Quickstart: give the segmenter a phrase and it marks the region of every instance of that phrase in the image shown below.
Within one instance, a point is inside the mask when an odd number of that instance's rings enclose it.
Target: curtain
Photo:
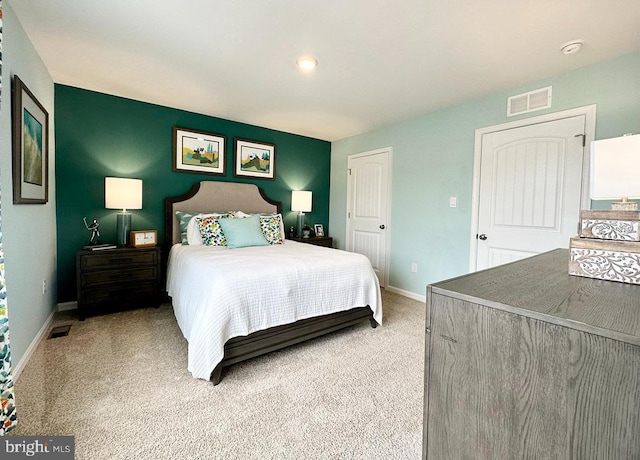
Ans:
[[[3,435],[15,427],[17,422],[17,418],[15,406],[14,384],[11,369],[11,361],[9,339],[9,325],[7,313],[6,291],[4,275],[4,259],[2,247],[2,243],[1,216],[0,218],[0,410],[0,435]]]
[[[11,365],[9,341],[9,325],[7,312],[6,291],[4,273],[4,259],[2,245],[2,223],[0,218],[0,435],[3,435],[15,427],[17,422],[14,391],[13,379],[11,371]],[[2,93],[2,4],[2,0],[0,0],[0,104]]]

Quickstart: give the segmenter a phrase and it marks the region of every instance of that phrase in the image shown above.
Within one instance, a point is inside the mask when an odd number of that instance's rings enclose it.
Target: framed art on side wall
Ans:
[[[48,113],[33,94],[21,80],[18,76],[14,76],[12,90],[13,101],[12,114],[13,154],[13,204],[45,204],[48,200],[48,150],[49,128]]]
[[[173,127],[173,171],[179,172],[200,173],[204,173],[216,175],[224,175],[226,171],[225,168],[226,136],[217,134],[177,127]]]
[[[275,180],[275,163],[276,145],[263,142],[259,142],[238,138],[234,138],[234,177],[248,177],[272,180]]]

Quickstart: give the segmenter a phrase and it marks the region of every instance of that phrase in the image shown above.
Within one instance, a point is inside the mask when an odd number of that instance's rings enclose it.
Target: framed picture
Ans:
[[[324,232],[323,225],[321,224],[314,224],[314,230],[315,234],[317,237],[321,237],[324,236]]]
[[[198,173],[203,173],[217,175],[224,175],[226,172],[225,168],[226,136],[202,131],[198,131],[179,127],[173,127],[173,171],[179,172]]]
[[[242,176],[271,180],[275,180],[275,162],[276,148],[275,144],[254,141],[238,138],[234,138],[234,177],[244,177]]]
[[[48,113],[32,93],[18,77],[14,76],[12,89],[13,93],[12,122],[13,144],[12,148],[13,152],[13,204],[45,204],[48,200],[48,160],[49,120]]]

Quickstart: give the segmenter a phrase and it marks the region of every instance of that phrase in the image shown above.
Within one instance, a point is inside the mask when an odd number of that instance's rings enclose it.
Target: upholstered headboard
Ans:
[[[281,212],[281,203],[270,199],[265,196],[262,190],[253,184],[211,181],[202,181],[193,185],[190,191],[183,195],[165,198],[165,247],[170,246],[181,241],[179,223],[175,211],[196,212],[241,211],[249,213]]]

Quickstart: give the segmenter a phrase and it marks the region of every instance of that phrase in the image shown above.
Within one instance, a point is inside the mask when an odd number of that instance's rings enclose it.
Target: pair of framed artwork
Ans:
[[[178,172],[203,173],[215,175],[226,175],[226,159],[225,155],[227,140],[225,135],[211,133],[184,128],[173,127],[173,170]],[[271,180],[275,180],[275,162],[276,148],[275,144],[239,138],[234,138],[234,177],[247,177]]]

